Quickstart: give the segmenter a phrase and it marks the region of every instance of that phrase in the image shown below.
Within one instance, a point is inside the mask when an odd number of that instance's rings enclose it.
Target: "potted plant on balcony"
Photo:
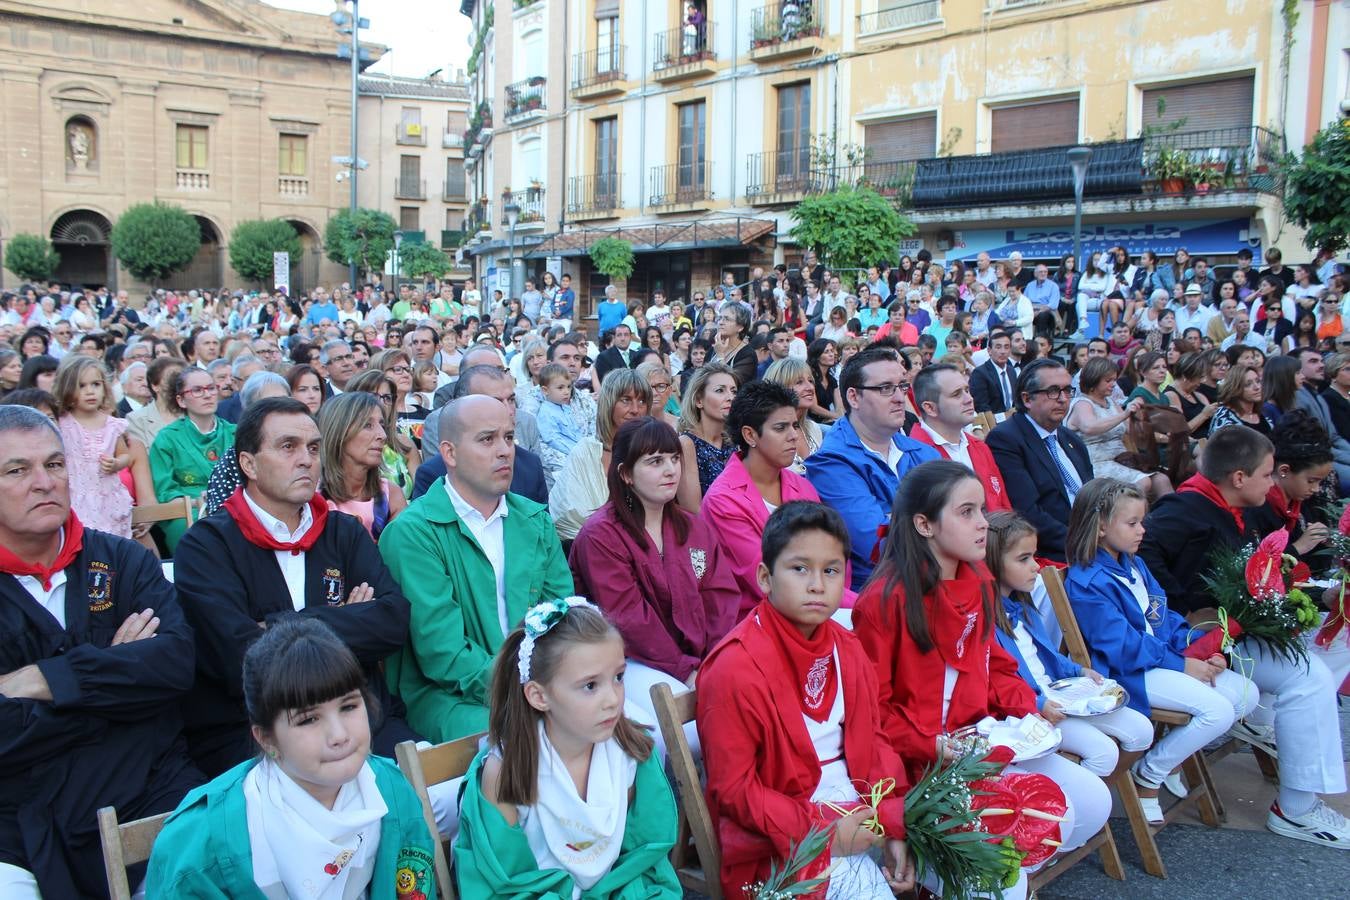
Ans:
[[[533,87],[543,86],[546,82],[545,76],[539,75],[528,77],[527,84]]]
[[[1195,183],[1198,168],[1191,160],[1187,151],[1164,145],[1155,150],[1148,169],[1149,174],[1158,181],[1163,194],[1180,194],[1189,186]]]

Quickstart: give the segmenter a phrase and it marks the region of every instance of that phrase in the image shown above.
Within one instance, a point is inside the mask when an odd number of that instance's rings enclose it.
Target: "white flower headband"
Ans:
[[[525,634],[520,646],[518,656],[518,666],[521,685],[526,684],[530,679],[531,661],[536,641],[563,620],[569,610],[578,606],[595,607],[588,601],[579,595],[539,602],[528,609],[522,622]]]

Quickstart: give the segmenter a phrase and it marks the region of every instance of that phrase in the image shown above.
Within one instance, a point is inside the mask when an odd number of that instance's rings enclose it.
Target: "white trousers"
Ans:
[[[1274,657],[1259,640],[1241,640],[1229,665],[1246,670],[1273,718],[1277,746],[1280,783],[1282,788],[1328,794],[1339,794],[1347,790],[1339,725],[1337,693],[1344,675],[1338,679],[1327,663],[1328,658],[1344,674],[1347,652],[1343,644],[1312,653],[1306,664]]]
[[[1093,717],[1069,717],[1057,724],[1063,736],[1061,748],[1081,757],[1081,766],[1096,775],[1106,777],[1114,771],[1119,759],[1119,750],[1136,751],[1146,750],[1153,741],[1154,727],[1147,717],[1127,706],[1106,715]]]
[[[826,900],[892,900],[894,895],[887,884],[877,861],[872,853],[861,853],[850,856],[832,856],[831,862],[834,866],[827,889]]]
[[[654,685],[663,683],[669,685],[673,693],[677,695],[688,692],[687,686],[673,676],[629,658],[624,676],[625,696],[624,714],[639,724],[650,728],[654,738],[656,749],[663,764],[668,756],[666,742],[657,722],[650,692]],[[695,722],[691,721],[683,726],[694,760],[701,763],[701,746]]]
[[[1155,708],[1188,713],[1193,717],[1187,725],[1171,728],[1136,765],[1139,776],[1152,785],[1158,785],[1190,755],[1224,734],[1236,720],[1245,716],[1257,705],[1259,689],[1249,680],[1231,669],[1221,672],[1213,687],[1179,671],[1158,668],[1145,671],[1145,687],[1149,704]]]
[[[998,900],[1026,900],[1028,894],[1027,869],[1019,869],[1018,880],[1012,887],[997,893],[983,894],[979,893],[970,895],[975,898],[998,898]],[[940,897],[944,896],[943,885],[932,872],[920,879],[920,883],[937,896]]]
[[[1008,767],[1008,772],[1030,772],[1044,775],[1056,783],[1064,793],[1067,800],[1066,821],[1060,825],[1062,845],[1059,852],[1068,852],[1082,845],[1103,827],[1111,812],[1111,798],[1109,789],[1102,778],[1083,767],[1055,753],[1039,759],[1014,764]]]
[[[27,870],[10,864],[0,863],[0,898],[7,900],[43,900],[35,876]]]

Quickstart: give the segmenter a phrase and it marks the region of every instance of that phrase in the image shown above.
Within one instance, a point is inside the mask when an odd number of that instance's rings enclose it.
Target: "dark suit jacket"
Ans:
[[[515,455],[510,492],[547,505],[548,501],[548,490],[539,456],[517,445]],[[426,493],[434,483],[447,474],[445,463],[438,453],[430,456],[419,465],[415,478],[414,489],[411,499],[415,499]]]
[[[612,346],[598,354],[594,366],[597,378],[597,384],[602,381],[607,373],[615,369],[628,367],[619,350]],[[629,359],[633,357],[637,348],[631,343],[629,349]]]
[[[240,392],[236,391],[231,396],[220,402],[217,409],[217,414],[226,421],[237,424],[242,414],[242,400]]]
[[[970,377],[970,389],[977,412],[989,412],[998,413],[1007,411],[1003,398],[1003,394],[998,371],[990,359],[974,369]],[[1015,365],[1009,360],[1009,380],[1013,395],[1015,395],[1018,373]]]
[[[1038,530],[1038,555],[1063,562],[1070,508],[1058,467],[1029,418],[1023,412],[1011,416],[995,428],[986,441],[1003,476],[1013,508],[1027,518]],[[1057,431],[1058,444],[1073,465],[1084,485],[1094,477],[1090,456],[1083,442],[1062,425]]]
[[[432,409],[437,410],[451,401],[456,388],[458,379],[442,386],[436,390],[433,396]]]

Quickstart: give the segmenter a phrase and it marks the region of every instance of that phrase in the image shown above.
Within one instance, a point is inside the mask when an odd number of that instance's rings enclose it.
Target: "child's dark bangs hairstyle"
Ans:
[[[536,803],[539,748],[537,724],[544,715],[529,704],[520,680],[519,653],[525,634],[524,627],[517,627],[504,641],[494,663],[490,689],[489,742],[500,749],[502,761],[498,797],[500,802],[528,806]],[[577,606],[569,609],[564,617],[544,634],[536,638],[530,660],[530,680],[544,685],[552,680],[567,649],[577,644],[593,644],[620,637],[619,632],[597,607]],[[613,734],[623,751],[641,763],[649,757],[655,745],[652,738],[641,726],[621,714]]]
[[[986,565],[994,579],[995,585],[1001,585],[1004,574],[1004,558],[1018,540],[1028,536],[1035,538],[1039,532],[1024,516],[1009,510],[1001,510],[986,514],[988,528],[986,542]],[[994,606],[995,621],[999,628],[1010,636],[1013,632],[1012,623],[1002,603],[998,602]],[[1022,591],[1012,591],[1012,599],[1027,605],[1032,601],[1030,595]]]
[[[361,691],[370,715],[375,717],[374,699],[365,693],[366,676],[355,656],[330,627],[314,619],[293,615],[282,618],[270,626],[247,650],[243,664],[243,684],[245,707],[251,724],[271,732],[279,717],[291,710],[306,709],[344,696],[355,690]]]
[[[846,561],[851,551],[850,537],[844,521],[836,510],[817,502],[798,500],[782,504],[767,520],[761,543],[763,563],[772,572],[778,558],[797,535],[810,531],[822,532],[840,542],[843,557]]]
[[[957,484],[967,480],[979,481],[976,475],[962,464],[948,460],[933,460],[921,464],[910,471],[900,482],[892,509],[889,532],[870,580],[880,582],[883,589],[881,608],[883,622],[894,622],[897,614],[903,615],[907,629],[922,653],[934,649],[924,598],[937,587],[940,579],[939,565],[928,539],[919,534],[913,522],[915,516],[922,515],[933,523],[939,519]],[[986,590],[983,602],[986,626],[981,638],[986,640],[992,627],[994,600],[991,592]]]

